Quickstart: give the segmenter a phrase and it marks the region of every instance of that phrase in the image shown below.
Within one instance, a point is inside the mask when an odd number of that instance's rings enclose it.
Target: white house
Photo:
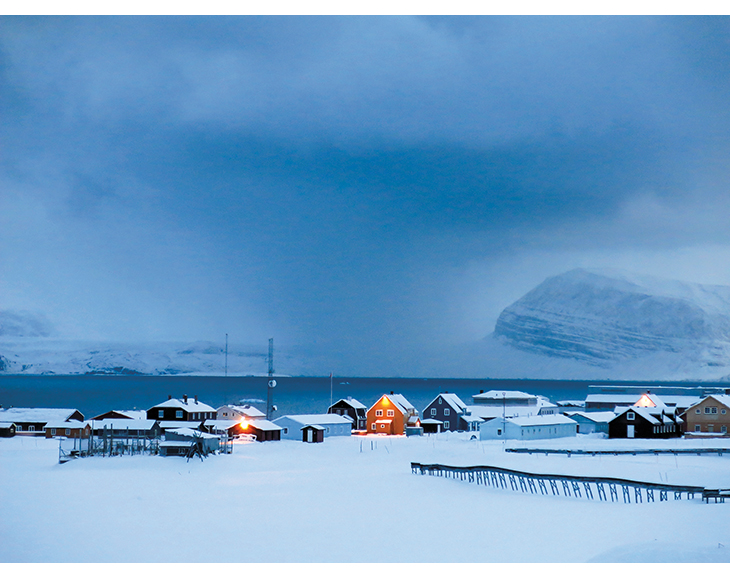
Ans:
[[[578,433],[584,434],[597,433],[603,433],[608,434],[609,422],[617,415],[612,411],[599,411],[595,412],[573,411],[566,411],[564,414],[578,423]]]
[[[282,428],[281,435],[281,439],[286,439],[302,441],[302,428],[309,425],[323,426],[324,430],[324,437],[335,436],[350,436],[353,425],[352,419],[347,417],[335,414],[307,414],[303,415],[286,415],[273,420],[273,423]]]
[[[577,422],[561,414],[552,414],[543,416],[538,415],[534,416],[514,417],[503,419],[501,417],[495,418],[480,424],[480,440],[505,439],[527,440],[538,439],[546,439],[575,436],[577,432]]]
[[[219,420],[236,420],[240,421],[242,419],[250,420],[259,419],[265,419],[266,414],[257,408],[248,404],[246,405],[225,405],[218,408],[216,419]]]

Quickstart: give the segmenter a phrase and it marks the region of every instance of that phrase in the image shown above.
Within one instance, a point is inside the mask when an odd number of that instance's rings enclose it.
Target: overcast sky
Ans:
[[[118,341],[213,340],[266,345],[268,338],[334,353],[346,351],[390,358],[425,355],[432,347],[478,340],[491,332],[499,312],[547,277],[578,267],[615,267],[689,281],[730,285],[730,18],[550,17],[418,18],[414,17],[40,18],[2,17],[0,31],[0,309],[44,313],[61,337]]]

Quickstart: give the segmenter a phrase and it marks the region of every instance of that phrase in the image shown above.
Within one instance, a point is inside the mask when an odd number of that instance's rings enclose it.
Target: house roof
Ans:
[[[352,408],[357,409],[367,409],[367,407],[356,399],[350,397],[350,398],[345,399],[341,399],[336,402],[333,405],[343,402],[351,406]]]
[[[300,429],[302,430],[307,428],[311,428],[320,431],[324,431],[325,427],[315,424],[309,424],[302,426]]]
[[[485,420],[503,416],[504,409],[504,416],[508,418],[512,417],[537,415],[540,410],[547,407],[556,407],[555,405],[542,399],[538,398],[537,405],[512,405],[506,404],[505,406],[497,405],[471,405],[467,406],[467,412],[472,416],[478,417]],[[470,416],[460,416],[466,419]]]
[[[576,424],[577,422],[562,414],[554,414],[552,415],[546,415],[526,416],[510,418],[508,421],[520,426],[543,426],[569,424]]]
[[[336,414],[303,414],[299,415],[288,415],[282,416],[273,421],[278,424],[281,420],[289,419],[304,425],[352,425],[352,420]]]
[[[54,421],[50,421],[45,424],[44,428],[69,429],[81,429],[90,424],[88,422],[84,422],[73,420],[69,421],[59,420]]]
[[[15,424],[11,422],[0,422],[0,428],[3,429],[7,429],[13,427]]]
[[[563,413],[569,417],[579,416],[594,422],[597,423],[607,423],[613,419],[617,415],[612,411],[587,412],[583,411],[571,411]]]
[[[6,408],[0,410],[0,420],[15,423],[24,423],[22,422],[39,423],[53,421],[64,421],[68,419],[79,410],[67,408]]]
[[[209,439],[217,438],[218,436],[190,428],[182,427],[183,428],[169,429],[167,433],[172,433],[188,437],[200,437],[204,438]]]
[[[230,408],[235,411],[250,418],[255,418],[264,417],[267,415],[257,408],[253,406],[249,405],[225,405],[218,408],[218,412],[219,411],[224,408]]]
[[[403,414],[413,413],[417,413],[415,407],[401,394],[385,394],[381,396],[375,406],[382,398],[388,398],[392,402],[393,406],[397,409]]]
[[[94,420],[93,426],[95,430],[103,430],[105,427],[109,429],[120,430],[128,429],[133,430],[150,430],[157,422],[157,420],[147,419],[132,419],[118,418],[114,419]],[[178,424],[186,422],[174,422]]]
[[[710,398],[714,399],[714,400],[730,409],[730,395],[724,394],[710,394],[689,407],[693,407],[706,400]]]
[[[437,397],[430,403],[429,403],[427,407],[433,405],[436,400],[440,397],[453,409],[458,413],[462,413],[467,409],[467,405],[461,400],[457,394],[451,393],[439,393]]]
[[[421,424],[430,425],[439,425],[443,424],[443,421],[438,420],[430,418],[426,419],[421,420]]]
[[[150,409],[165,408],[170,407],[183,409],[189,412],[215,412],[216,410],[210,406],[201,402],[197,401],[193,398],[189,398],[186,400],[173,398],[165,401],[150,408]]]
[[[632,411],[639,415],[653,425],[659,425],[676,423],[678,424],[683,422],[683,420],[673,414],[671,409],[667,412],[662,413],[662,409],[658,411],[654,408],[650,408],[635,406],[633,406],[616,408],[616,415],[613,419],[617,418],[629,411]]]
[[[107,419],[146,419],[148,413],[144,410],[111,410],[99,415],[91,418],[91,420],[100,421]],[[122,417],[114,418],[103,418],[102,416],[112,413],[117,414]]]
[[[257,419],[246,422],[252,427],[250,428],[258,429],[262,431],[278,431],[282,429],[280,426],[268,420],[262,419]]]

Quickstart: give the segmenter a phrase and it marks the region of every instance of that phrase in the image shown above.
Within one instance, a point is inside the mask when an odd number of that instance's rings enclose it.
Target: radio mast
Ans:
[[[273,378],[274,371],[273,362],[273,354],[274,348],[273,344],[274,338],[269,338],[268,363],[268,379],[267,396],[266,419],[269,420],[272,414],[276,409],[276,407],[272,405],[273,390],[276,385],[276,382]]]

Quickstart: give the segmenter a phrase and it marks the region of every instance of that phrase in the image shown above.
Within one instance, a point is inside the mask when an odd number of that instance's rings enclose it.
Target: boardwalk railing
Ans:
[[[730,448],[700,448],[690,449],[686,448],[678,449],[646,449],[624,450],[597,450],[567,449],[514,448],[508,448],[504,451],[512,453],[526,453],[530,454],[537,453],[547,454],[578,455],[641,455],[645,454],[650,455],[668,454],[675,455],[708,455],[708,454],[721,456],[725,454],[730,456]]]
[[[655,502],[655,492],[659,494],[659,501],[667,501],[670,494],[678,501],[684,493],[687,499],[692,499],[699,494],[704,501],[724,502],[726,498],[730,498],[730,490],[714,490],[696,486],[684,486],[645,482],[615,478],[611,478],[531,473],[492,466],[451,466],[439,464],[423,464],[412,462],[411,469],[414,474],[442,476],[498,488],[534,494],[570,496],[592,499],[596,496],[602,501],[631,503],[633,495],[633,503]]]

